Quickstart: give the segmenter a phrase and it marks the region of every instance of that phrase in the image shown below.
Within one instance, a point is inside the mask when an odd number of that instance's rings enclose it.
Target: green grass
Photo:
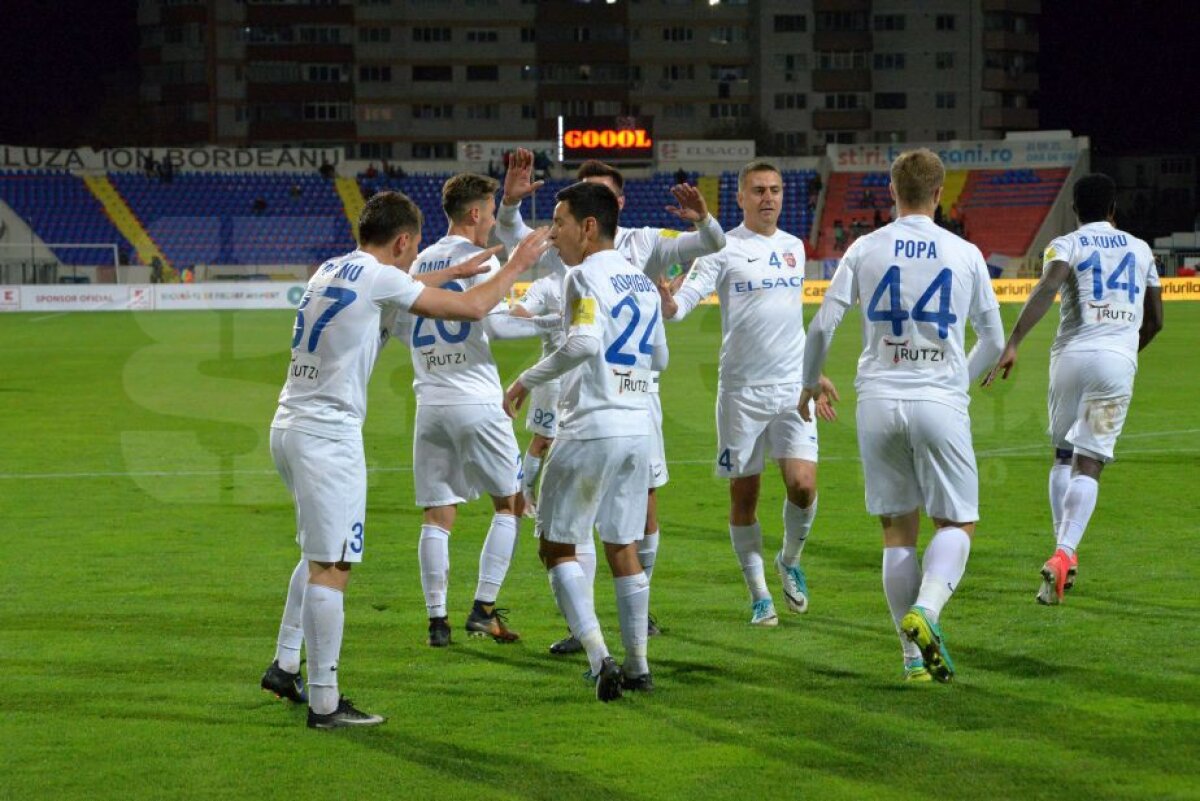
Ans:
[[[1195,342],[1200,339],[1200,306],[1171,304],[1165,332],[1144,357],[1132,410],[1083,547],[1080,582],[1064,607],[1042,608],[1033,603],[1039,566],[1052,550],[1045,496],[1050,450],[1043,435],[1049,319],[1026,344],[1015,380],[974,397],[972,412],[981,479],[982,521],[965,579],[942,619],[960,674],[953,686],[908,687],[899,682],[900,652],[880,587],[878,525],[865,514],[853,427],[852,375],[859,337],[856,317],[843,323],[828,369],[843,391],[842,421],[821,429],[820,510],[805,556],[813,610],[772,630],[750,630],[745,590],[728,541],[726,488],[712,476],[714,395],[719,334],[717,309],[704,309],[669,330],[673,360],[662,387],[672,481],[660,494],[663,539],[651,602],[667,633],[650,643],[657,693],[608,705],[595,703],[581,679],[584,661],[550,657],[545,647],[563,632],[527,524],[502,598],[524,640],[509,647],[465,638],[459,630],[473,594],[479,548],[490,514],[486,501],[464,508],[452,540],[451,610],[457,644],[443,652],[428,650],[416,555],[420,518],[411,501],[411,371],[403,347],[388,347],[376,369],[365,436],[371,472],[366,562],[353,572],[341,669],[343,689],[364,707],[391,717],[376,731],[321,733],[305,730],[302,712],[260,693],[257,680],[271,657],[287,579],[297,557],[292,506],[267,454],[268,426],[284,372],[292,315],[274,312],[0,315],[0,500],[6,549],[0,581],[0,754],[0,798],[378,798],[497,799],[918,798],[1200,798],[1197,499],[1200,471]],[[766,478],[761,508],[768,550],[779,542],[781,488],[773,469]],[[619,651],[610,583],[601,569],[597,603],[611,643]],[[531,342],[497,348],[506,379],[531,360]]]

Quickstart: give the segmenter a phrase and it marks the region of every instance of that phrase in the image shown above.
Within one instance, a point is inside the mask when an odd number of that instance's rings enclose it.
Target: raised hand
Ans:
[[[503,184],[503,204],[508,205],[516,205],[524,198],[531,195],[544,185],[544,181],[532,181],[534,157],[531,151],[523,148],[519,148],[514,152],[510,154],[508,165]]]
[[[662,319],[670,319],[674,317],[678,309],[678,305],[673,296],[674,292],[678,287],[674,281],[668,281],[664,276],[660,276],[655,283],[659,293],[661,304]]]
[[[509,417],[515,419],[518,412],[522,406],[528,394],[528,390],[517,380],[510,385],[505,394],[504,401],[504,410]]]
[[[535,264],[550,246],[549,235],[551,229],[547,226],[543,226],[536,229],[525,237],[511,252],[506,266],[511,265],[520,272],[522,272]]]
[[[465,261],[447,268],[452,279],[464,279],[487,273],[489,269],[487,262],[502,250],[503,246],[496,246],[486,249],[476,254]]]
[[[705,219],[709,214],[706,203],[698,188],[687,184],[680,184],[675,186],[670,190],[679,206],[665,206],[666,210],[683,220],[693,223],[697,223]]]

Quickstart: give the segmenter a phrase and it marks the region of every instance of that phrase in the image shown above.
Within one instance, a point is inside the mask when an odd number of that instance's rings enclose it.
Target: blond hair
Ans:
[[[442,206],[445,213],[452,222],[460,222],[472,204],[493,196],[499,187],[499,182],[492,177],[471,173],[460,173],[447,180],[442,188]]]
[[[891,180],[899,202],[906,207],[918,207],[927,205],[932,202],[937,189],[943,185],[945,174],[945,168],[940,158],[927,147],[900,153],[891,166]]]

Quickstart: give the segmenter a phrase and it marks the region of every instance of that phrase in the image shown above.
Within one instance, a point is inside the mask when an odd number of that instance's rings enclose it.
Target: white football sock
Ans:
[[[449,532],[440,527],[424,523],[421,528],[421,533],[418,548],[422,587],[425,597],[429,617],[447,617],[446,602],[449,566],[448,542]]]
[[[597,571],[597,556],[594,538],[589,537],[587,541],[576,545],[575,550],[576,559],[584,575],[589,588],[593,588]]]
[[[538,475],[542,463],[542,459],[526,452],[523,459],[523,472],[522,489],[524,493],[534,498]]]
[[[591,596],[591,587],[578,563],[574,561],[566,561],[548,570],[550,583],[559,607],[567,621],[572,633],[584,646],[587,652],[592,673],[598,675],[602,661],[609,653],[602,637],[599,622],[595,614]]]
[[[942,609],[957,587],[965,571],[971,544],[970,536],[962,529],[955,527],[947,527],[938,530],[926,548],[923,558],[923,574],[917,599],[914,605],[922,607],[933,622],[938,623]]]
[[[497,513],[493,518],[480,555],[479,574],[475,599],[486,604],[494,604],[507,573],[516,549],[518,537],[518,519],[513,515]]]
[[[290,673],[297,673],[300,668],[300,656],[303,637],[302,607],[304,593],[308,580],[308,561],[302,557],[291,575],[285,605],[278,636],[275,658],[281,669]]]
[[[902,648],[905,659],[915,659],[921,657],[920,649],[903,634],[900,628],[900,622],[911,606],[915,604],[921,580],[921,573],[915,546],[900,546],[898,547],[884,547],[883,552],[882,573],[883,587],[887,601]]]
[[[729,525],[730,535],[734,551],[737,556],[748,588],[754,601],[771,597],[766,585],[762,553],[762,535],[759,523],[757,521],[750,525],[744,526]]]
[[[1058,548],[1067,552],[1068,556],[1074,555],[1076,551],[1096,506],[1098,493],[1098,481],[1088,476],[1080,474],[1073,476],[1063,500],[1062,518],[1058,530]]]
[[[637,551],[639,560],[648,581],[652,578],[655,563],[660,540],[660,535],[658,530],[650,534],[646,534],[639,543]]]
[[[806,509],[794,504],[785,497],[783,510],[784,528],[784,536],[782,552],[782,563],[787,566],[797,566],[817,511],[817,502],[815,498],[810,506]]]
[[[1054,464],[1051,469],[1049,475],[1049,496],[1054,530],[1056,537],[1062,518],[1063,503],[1071,478],[1071,465]]]
[[[305,589],[302,614],[308,650],[308,678],[309,705],[316,714],[329,714],[337,708],[339,698],[337,670],[342,642],[344,619],[343,603],[344,597],[341,591],[321,585],[308,583]]]
[[[616,602],[625,654],[624,668],[629,676],[640,676],[649,672],[647,660],[647,630],[650,588],[649,579],[643,572],[634,575],[614,578]]]

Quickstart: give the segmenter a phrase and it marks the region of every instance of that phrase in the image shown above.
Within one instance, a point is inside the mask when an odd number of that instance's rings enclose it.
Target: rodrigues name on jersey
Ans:
[[[666,341],[657,286],[613,249],[591,255],[567,273],[563,284],[564,322],[568,337],[583,336],[599,339],[599,351],[562,377],[559,439],[584,439],[651,434],[651,424],[648,394],[653,391],[655,352],[666,355]]]

